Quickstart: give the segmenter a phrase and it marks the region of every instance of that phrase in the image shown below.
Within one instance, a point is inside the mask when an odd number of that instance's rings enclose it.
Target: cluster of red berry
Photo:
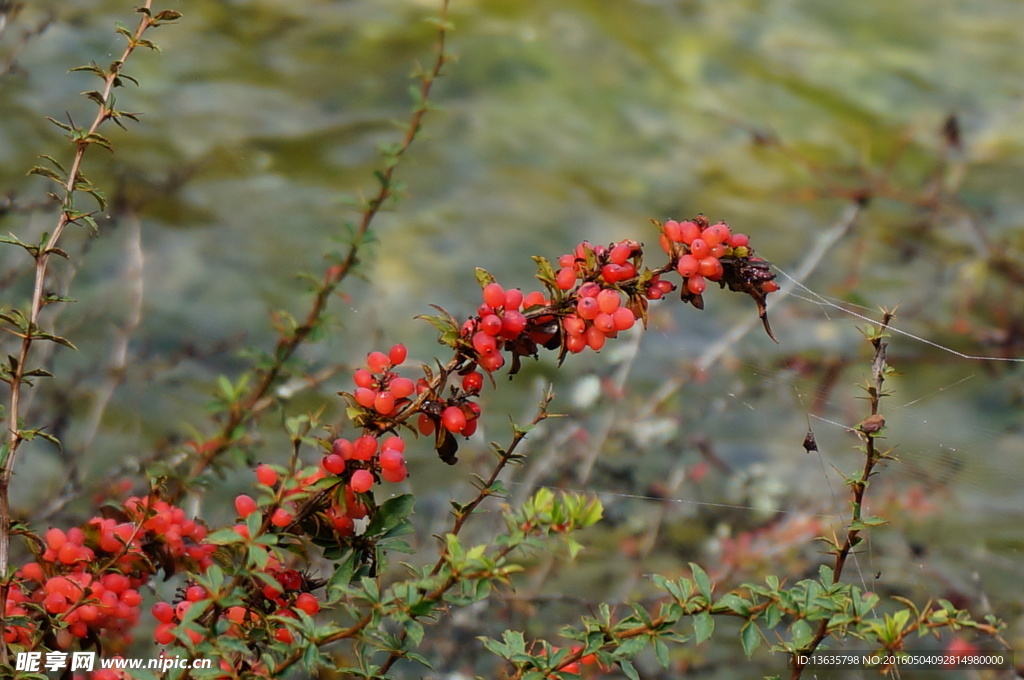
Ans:
[[[400,436],[394,435],[381,440],[372,434],[364,434],[352,441],[341,437],[333,441],[331,451],[322,460],[322,467],[331,474],[342,475],[348,472],[348,484],[355,493],[366,493],[376,482],[375,471],[387,482],[397,483],[402,481],[408,476],[404,455],[405,443]]]
[[[132,640],[129,632],[138,620],[142,597],[139,590],[151,580],[158,568],[155,563],[166,559],[203,572],[210,564],[216,546],[203,542],[207,534],[206,526],[187,518],[183,510],[164,501],[132,497],[124,503],[120,513],[125,521],[96,517],[81,527],[73,527],[66,532],[58,528],[50,528],[43,536],[44,548],[35,561],[26,564],[16,573],[18,577],[8,592],[5,611],[8,621],[18,621],[5,628],[4,639],[8,644],[28,645],[44,624],[50,627],[60,648],[69,649],[77,639],[95,636],[103,639],[107,648],[121,649]]]
[[[295,640],[292,630],[279,622],[280,618],[296,619],[300,610],[311,617],[320,611],[320,603],[309,590],[311,585],[298,570],[283,568],[277,559],[267,554],[267,565],[263,570],[264,576],[259,583],[253,580],[250,584],[251,592],[244,604],[231,606],[222,612],[222,618],[230,623],[224,634],[252,641],[258,631],[281,643],[290,644]],[[153,637],[158,644],[165,645],[172,643],[179,634],[186,634],[194,645],[203,640],[203,634],[193,628],[181,626],[191,608],[212,595],[203,586],[192,584],[182,588],[177,603],[157,602],[151,610],[158,623]],[[266,581],[273,581],[279,585],[272,585]]]
[[[554,336],[554,330],[545,327],[547,319],[531,319],[522,311],[546,307],[550,302],[541,292],[535,291],[525,294],[518,288],[506,290],[498,283],[491,281],[483,286],[482,294],[483,300],[477,311],[477,316],[466,321],[462,328],[462,335],[469,338],[476,355],[476,363],[489,373],[499,369],[506,363],[501,351],[503,347],[524,337],[537,344],[544,344]]]
[[[309,473],[296,476],[296,483],[281,490],[281,501],[270,515],[270,522],[274,527],[283,528],[292,523],[298,505],[305,499],[303,488],[327,476],[323,470],[317,469]],[[259,484],[272,489],[276,486],[280,478],[278,471],[273,466],[262,464],[255,469],[255,475]],[[243,520],[247,518],[259,509],[257,501],[247,494],[240,494],[235,499],[235,509]],[[236,532],[246,538],[250,538],[247,524],[239,524],[235,526]]]
[[[353,377],[356,387],[353,396],[357,404],[367,409],[371,409],[383,416],[390,416],[400,409],[416,391],[416,385],[414,381],[391,370],[404,362],[407,356],[407,349],[403,344],[396,344],[387,354],[377,351],[371,352],[367,359],[367,367],[356,370]]]
[[[665,252],[670,255],[675,263],[675,269],[683,278],[686,289],[692,296],[699,296],[706,290],[707,281],[720,282],[725,273],[722,257],[743,259],[750,257],[749,238],[746,234],[732,232],[726,222],[711,224],[702,215],[692,220],[678,221],[669,219],[663,225],[659,243]],[[779,290],[777,285],[772,279],[760,283],[760,291],[765,294]]]

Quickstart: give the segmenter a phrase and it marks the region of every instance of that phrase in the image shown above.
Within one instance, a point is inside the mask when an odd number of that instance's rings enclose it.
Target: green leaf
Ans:
[[[51,117],[47,116],[46,119],[53,124],[68,132],[73,132],[75,128],[69,125],[55,119]]]
[[[152,18],[158,22],[167,22],[174,21],[182,17],[182,13],[175,10],[162,10],[156,14],[156,16]]]
[[[670,662],[669,648],[663,640],[655,636],[652,640],[658,661],[662,668],[668,669]]]
[[[87,98],[88,98],[97,104],[102,107],[106,107],[107,103],[106,99],[102,93],[98,91],[93,90],[80,93]]]
[[[813,639],[814,635],[808,622],[801,618],[793,623],[790,629],[791,639],[792,646],[796,649],[803,649]]]
[[[91,64],[74,67],[68,70],[69,73],[78,72],[89,72],[94,74],[104,80],[108,74],[101,69],[96,63],[91,63]]]
[[[548,260],[541,256],[533,256],[533,259],[537,265],[537,271],[536,278],[543,283],[550,290],[557,289],[556,280],[556,274],[552,266]]]
[[[405,522],[412,513],[416,498],[411,494],[403,494],[386,501],[380,506],[367,527],[365,534],[369,536],[377,536],[393,529]]]
[[[511,653],[507,645],[501,643],[494,639],[483,636],[479,636],[478,638],[483,644],[486,649],[495,655],[505,659],[510,659]]]
[[[503,633],[503,638],[510,651],[513,653],[525,653],[526,649],[524,636],[522,632],[513,630],[508,630]]]
[[[339,599],[350,584],[358,563],[358,555],[356,551],[352,550],[348,554],[344,560],[338,565],[327,584],[326,589],[329,600]]]
[[[483,288],[496,281],[495,277],[486,270],[477,266],[474,271],[476,279],[481,288]]]
[[[714,631],[715,625],[714,619],[708,611],[702,611],[695,615],[693,619],[695,634],[695,643],[699,644],[706,640],[710,639]]]
[[[47,340],[61,345],[77,351],[77,347],[70,341],[65,338],[36,329],[31,331],[31,336],[38,339]]]
[[[618,663],[623,672],[624,675],[631,680],[640,680],[640,677],[633,665],[628,660],[620,660]]]
[[[217,545],[226,545],[243,542],[247,540],[232,528],[224,529],[218,530],[210,534],[205,538],[205,542]]]
[[[696,563],[691,562],[689,565],[691,569],[693,577],[699,591],[709,603],[710,602],[712,590],[709,578],[705,571]]]
[[[66,182],[66,179],[52,169],[41,166],[34,166],[26,173],[29,175],[38,175],[51,180],[61,186],[65,186]]]
[[[19,246],[23,248],[27,251],[34,257],[39,253],[39,245],[25,243],[16,238],[12,233],[9,237],[0,237],[0,243],[6,243]]]
[[[719,600],[718,605],[727,607],[730,610],[744,617],[748,616],[750,610],[751,602],[733,593],[727,593]]]
[[[741,642],[744,652],[749,660],[760,644],[762,639],[759,628],[754,621],[748,621],[741,630]]]

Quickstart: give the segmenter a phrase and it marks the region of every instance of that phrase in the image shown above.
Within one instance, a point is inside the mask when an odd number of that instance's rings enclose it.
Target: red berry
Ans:
[[[505,299],[503,305],[506,312],[514,310],[519,310],[524,300],[524,295],[520,289],[512,289],[506,292]]]
[[[271,522],[274,526],[283,527],[289,524],[292,520],[292,516],[289,512],[282,508],[277,508],[274,512],[271,518]]]
[[[742,233],[733,233],[727,240],[727,245],[734,248],[743,247],[747,247],[749,244],[749,236]]]
[[[405,465],[403,465],[396,468],[387,468],[382,470],[381,475],[387,481],[391,483],[398,483],[404,480],[408,474]]]
[[[668,239],[673,242],[683,242],[683,234],[680,223],[675,220],[667,220],[663,226],[663,232]]]
[[[609,334],[615,331],[615,324],[612,315],[601,311],[595,318],[593,322],[593,327],[596,328],[605,334]]]
[[[504,337],[511,339],[517,338],[525,329],[527,325],[527,319],[521,312],[506,310],[503,317],[501,335]]]
[[[706,282],[703,276],[696,275],[691,277],[687,281],[687,287],[690,293],[697,295],[702,294],[706,289]]]
[[[396,399],[400,399],[411,396],[416,390],[415,382],[412,379],[404,377],[396,377],[391,380],[389,387],[391,392]]]
[[[397,366],[403,363],[406,359],[408,354],[407,349],[404,344],[399,343],[393,346],[390,350],[388,356],[390,362],[393,366]]]
[[[483,375],[477,371],[473,371],[463,376],[462,387],[464,391],[471,393],[477,393],[482,389],[483,383]]]
[[[456,433],[462,432],[465,428],[467,421],[465,414],[460,407],[454,406],[448,406],[442,413],[441,417],[443,426],[451,432]]]
[[[575,315],[568,315],[563,318],[563,326],[568,334],[573,335],[582,335],[586,329],[586,324],[584,320]]]
[[[343,472],[347,466],[344,458],[338,455],[332,453],[324,457],[322,463],[323,468],[328,472],[334,474],[339,474]]]
[[[365,469],[358,469],[353,472],[350,481],[350,486],[355,493],[364,493],[369,491],[375,481],[371,472]]]
[[[332,523],[334,528],[337,533],[343,536],[353,535],[354,531],[354,523],[352,519],[346,515],[337,516],[332,519]]]
[[[197,602],[207,597],[207,590],[203,587],[198,585],[194,585],[187,588],[185,595],[186,599],[191,602]]]
[[[248,610],[242,606],[232,606],[227,609],[225,613],[228,620],[236,624],[241,624],[248,618]]]
[[[717,281],[723,274],[723,267],[718,258],[709,256],[700,260],[698,272],[701,275],[713,281]]]
[[[405,441],[399,436],[395,435],[384,440],[381,446],[381,449],[392,449],[401,452],[405,451]]]
[[[778,291],[781,287],[774,281],[764,281],[760,286],[761,291],[767,294],[773,292]]]
[[[256,468],[255,472],[258,483],[268,486],[274,486],[278,480],[278,473],[271,467],[265,464],[261,464]]]
[[[384,390],[377,394],[374,401],[374,407],[381,415],[389,415],[395,410],[395,397],[389,390]]]
[[[363,387],[358,387],[353,394],[356,403],[365,408],[372,408],[376,399],[377,393],[374,389]]]
[[[693,241],[701,235],[701,229],[694,221],[685,221],[680,223],[681,237],[681,242],[688,245],[692,244]]]
[[[495,336],[502,330],[502,318],[494,314],[489,314],[482,317],[480,321],[480,330],[490,336]]]
[[[533,307],[539,307],[547,305],[547,299],[545,298],[544,294],[539,291],[532,291],[524,297],[523,304],[523,309],[529,309]]]
[[[285,644],[290,644],[294,641],[294,637],[291,631],[287,628],[282,626],[276,629],[273,635],[274,639]]]
[[[591,281],[581,285],[578,292],[581,297],[596,297],[601,292],[602,288],[599,284]]]
[[[52,550],[57,551],[67,542],[67,536],[60,528],[49,528],[45,534],[45,539],[48,547]]]
[[[627,330],[633,326],[635,322],[635,318],[633,312],[629,309],[625,307],[620,307],[612,313],[614,329],[617,331],[622,331]]]
[[[153,616],[161,623],[171,623],[174,619],[174,607],[169,603],[160,601],[154,604],[152,611]]]
[[[570,290],[575,284],[577,276],[575,270],[571,267],[563,267],[556,275],[556,286],[561,290]]]
[[[568,335],[565,340],[565,346],[567,350],[572,353],[581,353],[587,346],[586,333],[582,334],[572,335]]]
[[[607,289],[600,292],[596,298],[601,312],[610,314],[621,305],[621,300],[618,291],[611,289]]]
[[[606,335],[596,327],[589,327],[585,335],[587,343],[587,345],[592,349],[596,351],[600,350],[606,342]]]
[[[352,458],[356,460],[365,461],[371,460],[376,452],[378,443],[377,439],[371,435],[364,435],[355,440],[353,447],[353,451]]]
[[[496,309],[504,305],[506,297],[505,291],[501,285],[495,282],[493,282],[486,285],[483,289],[483,299],[484,303]]]
[[[690,253],[698,260],[702,259],[710,254],[710,245],[701,238],[696,238],[690,245]]]
[[[258,509],[258,505],[254,499],[245,494],[239,494],[234,501],[235,508],[239,516],[246,518]]]
[[[41,584],[45,579],[45,575],[41,565],[37,562],[30,562],[23,566],[21,570],[22,574],[25,578]]]
[[[310,616],[314,615],[320,610],[320,606],[315,596],[310,593],[300,593],[296,599],[295,603],[295,607],[303,611]]]
[[[659,236],[659,244],[663,251],[667,254],[671,254],[673,251],[673,242],[667,237],[665,233],[661,233]]]
[[[577,313],[580,318],[588,320],[594,319],[600,311],[599,304],[595,297],[581,297],[577,304]]]
[[[372,372],[364,368],[359,368],[354,373],[354,381],[357,387],[371,388],[376,387],[376,380]]]
[[[718,223],[708,227],[703,230],[701,237],[711,246],[726,242],[730,236],[731,232],[727,224],[723,223]]]
[[[495,353],[481,355],[478,360],[479,367],[489,372],[495,371],[501,368],[504,364],[504,358],[499,352],[493,352]]]
[[[623,267],[616,264],[607,264],[602,267],[601,275],[607,283],[615,283],[629,277],[623,276]]]
[[[165,622],[158,625],[154,633],[154,639],[158,644],[165,645],[169,644],[175,640],[175,637],[173,631],[175,624],[171,622]]]
[[[383,449],[379,457],[379,462],[382,470],[392,469],[396,469],[405,465],[405,459],[402,452],[392,449]]]
[[[82,552],[82,547],[70,542],[66,542],[58,551],[58,558],[61,563],[68,565],[74,564],[76,562],[81,558],[85,558]]]
[[[382,373],[388,368],[391,362],[389,357],[382,352],[378,351],[368,353],[367,360],[368,369],[374,373]]]
[[[352,443],[346,439],[340,438],[335,440],[332,445],[332,453],[346,460],[352,458],[354,452],[354,448]]]
[[[435,429],[435,421],[425,413],[420,413],[417,420],[417,427],[421,434],[425,436],[432,434]]]
[[[699,271],[700,262],[696,257],[691,254],[685,254],[679,258],[676,268],[679,274],[685,278],[689,278]]]
[[[614,246],[609,253],[609,262],[620,266],[626,263],[626,262],[632,254],[634,248],[629,243],[623,242]]]
[[[473,335],[472,342],[474,348],[479,354],[484,355],[491,354],[497,351],[497,344],[493,337],[483,332],[478,332]]]

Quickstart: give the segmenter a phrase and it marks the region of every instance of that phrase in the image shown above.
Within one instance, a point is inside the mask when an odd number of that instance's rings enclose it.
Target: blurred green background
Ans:
[[[549,355],[485,398],[485,432],[463,447],[463,464],[447,469],[427,450],[410,462],[422,526],[442,531],[447,498],[466,496],[470,472],[485,469],[487,440],[507,441],[507,414],[526,420],[544,385],[554,382],[563,419],[547,423],[530,438],[531,461],[509,479],[518,495],[541,483],[602,492],[609,518],[577,565],[548,561],[501,615],[483,611],[450,625],[466,634],[466,649],[434,651],[443,673],[474,672],[478,634],[518,623],[535,635],[573,618],[579,601],[619,600],[645,592],[644,572],[682,573],[691,558],[708,564],[724,585],[772,571],[800,575],[822,559],[809,539],[846,507],[840,471],[859,466],[847,429],[867,414],[856,385],[870,375],[868,348],[857,329],[866,324],[835,304],[876,319],[878,306],[900,306],[889,359],[899,372],[885,412],[898,457],[871,490],[876,512],[894,518],[859,558],[853,577],[884,594],[951,598],[980,616],[991,611],[1010,622],[1009,640],[1024,644],[1024,447],[1021,364],[970,357],[1024,357],[1024,153],[1024,5],[1013,0],[858,2],[456,0],[451,6],[450,63],[437,85],[424,130],[398,169],[402,200],[375,221],[376,244],[332,308],[332,333],[300,354],[308,370],[345,369],[313,390],[299,391],[286,405],[293,413],[328,403],[328,417],[342,426],[339,390],[351,388],[346,373],[368,351],[402,341],[424,362],[438,351],[431,328],[413,318],[436,303],[463,318],[479,303],[472,267],[488,268],[505,286],[534,287],[532,254],[556,258],[581,240],[657,239],[649,220],[707,214],[751,235],[756,250],[790,275],[806,267],[803,283],[771,311],[778,346],[759,330],[726,335],[757,315],[750,299],[713,291],[703,313],[669,299],[656,306],[648,333],[611,344],[597,356],[573,357],[559,373]],[[30,402],[30,419],[59,433],[66,452],[33,445],[20,462],[14,505],[26,517],[56,522],[38,500],[55,496],[77,464],[86,489],[112,466],[213,430],[204,413],[220,373],[235,378],[250,364],[242,350],[272,348],[271,309],[303,315],[309,298],[298,272],[322,273],[327,252],[343,250],[351,199],[373,192],[380,145],[401,139],[414,67],[431,63],[438,3],[430,0],[168,2],[185,16],[179,24],[153,31],[163,53],[135,55],[126,70],[142,84],[118,91],[119,107],[143,114],[126,132],[107,129],[116,153],[91,152],[85,174],[116,200],[96,239],[79,231],[64,244],[74,260],[53,281],[79,301],[58,311],[53,323],[80,348],[45,357],[59,379],[42,383]],[[68,0],[36,2],[9,16],[0,38],[0,228],[27,241],[53,225],[43,180],[24,176],[39,153],[69,159],[70,148],[43,116],[85,124],[95,110],[79,93],[96,85],[70,66],[112,60],[121,47],[112,24],[133,22],[131,2]],[[25,299],[30,264],[20,249],[0,249],[4,307]],[[677,665],[733,677],[737,644],[680,651]],[[282,461],[287,453],[270,417],[249,458]],[[246,473],[228,477],[226,494],[202,499],[204,517],[230,519],[223,502],[251,482]],[[129,335],[127,366],[116,384],[110,381],[111,349]],[[59,511],[70,522],[91,514],[87,495]],[[817,437],[821,458],[800,446],[809,427]],[[811,253],[830,234],[839,237],[819,258]],[[765,673],[784,663],[764,655]]]

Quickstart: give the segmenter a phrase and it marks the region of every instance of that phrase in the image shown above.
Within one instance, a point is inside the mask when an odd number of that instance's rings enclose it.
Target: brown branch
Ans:
[[[852,502],[852,518],[844,542],[834,552],[833,574],[836,582],[840,581],[847,561],[854,549],[861,541],[863,504],[869,481],[878,462],[888,457],[888,452],[879,450],[876,443],[885,424],[885,420],[879,412],[881,399],[886,395],[883,389],[887,370],[885,332],[894,317],[893,311],[883,310],[883,315],[877,331],[873,331],[870,340],[874,352],[872,360],[872,378],[867,387],[870,414],[853,430],[864,442],[865,464],[858,478],[850,479]],[[811,641],[792,655],[793,668],[791,674],[792,680],[798,680],[802,675],[806,663],[799,660],[801,656],[810,656],[828,635],[831,616],[821,620]]]
[[[0,569],[0,575],[7,574],[9,562],[10,532],[10,516],[9,493],[14,467],[21,444],[26,438],[20,424],[22,395],[30,354],[39,332],[39,317],[46,303],[44,298],[50,259],[53,254],[62,252],[57,246],[67,226],[80,221],[83,216],[72,209],[74,193],[80,190],[81,168],[86,151],[93,142],[88,138],[95,134],[102,124],[116,116],[110,104],[112,90],[119,82],[125,63],[138,46],[143,34],[157,23],[150,14],[152,0],[145,0],[138,25],[120,56],[105,74],[99,98],[102,102],[91,124],[83,135],[80,130],[75,137],[76,151],[65,183],[60,213],[53,232],[34,254],[35,264],[34,284],[26,331],[22,337],[17,363],[10,378],[10,397],[8,409],[8,434],[5,449],[0,457]],[[10,582],[4,581],[0,586],[0,629],[5,619],[6,603]],[[7,645],[0,645],[0,664],[8,664]]]

